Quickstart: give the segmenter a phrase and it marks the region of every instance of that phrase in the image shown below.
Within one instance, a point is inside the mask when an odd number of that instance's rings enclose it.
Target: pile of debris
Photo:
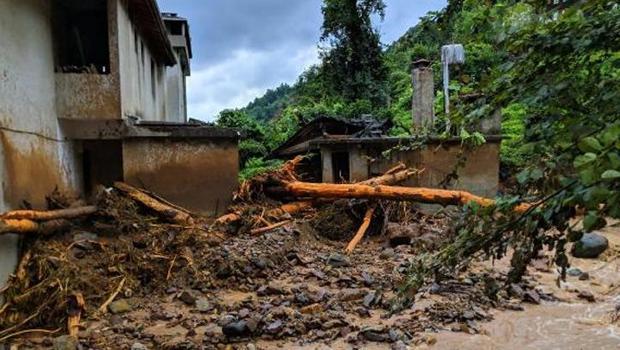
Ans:
[[[213,347],[245,339],[301,339],[305,342],[324,341],[346,338],[350,342],[371,341],[412,342],[414,333],[440,329],[444,323],[454,323],[470,332],[478,332],[474,321],[490,319],[486,308],[504,305],[509,295],[500,296],[491,286],[504,278],[499,274],[482,271],[459,277],[443,286],[433,285],[419,292],[417,296],[432,302],[420,303],[398,315],[395,300],[407,277],[404,273],[414,255],[434,250],[453,237],[446,214],[425,215],[415,210],[412,202],[462,204],[473,200],[482,205],[492,205],[492,201],[463,192],[393,186],[419,173],[400,164],[378,177],[354,184],[313,184],[299,181],[296,170],[303,158],[294,158],[276,171],[259,176],[243,184],[229,213],[212,222],[164,200],[155,194],[120,183],[109,189],[100,189],[93,206],[64,199],[51,201],[55,204],[51,211],[13,211],[0,216],[0,233],[17,232],[27,237],[23,256],[15,274],[0,294],[0,343],[18,336],[68,333],[84,345],[96,348],[105,343],[127,348],[139,340],[157,347],[192,348],[208,344]],[[175,343],[150,328],[184,329]],[[372,310],[380,310],[391,325],[378,326]],[[355,249],[367,234],[380,237],[376,243]],[[231,296],[240,293],[245,297],[231,302]],[[164,311],[173,303],[175,311]]]

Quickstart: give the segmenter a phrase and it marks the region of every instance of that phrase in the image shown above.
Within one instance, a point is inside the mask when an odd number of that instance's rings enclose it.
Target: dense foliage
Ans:
[[[371,16],[376,13],[383,19],[385,6],[383,0],[324,0],[322,11],[324,19],[322,29],[321,41],[329,43],[329,46],[321,51],[322,64],[320,69],[324,88],[329,94],[339,97],[347,102],[354,102],[364,100],[376,105],[383,105],[386,101],[385,83],[387,72],[383,62],[383,54],[378,31],[372,25]]]
[[[620,218],[620,108],[616,102],[620,97],[620,8],[615,1],[596,0],[575,4],[562,11],[550,11],[544,6],[519,4],[518,26],[512,21],[508,31],[497,37],[496,46],[510,58],[494,70],[484,87],[493,98],[469,111],[468,117],[477,116],[480,110],[496,108],[512,109],[513,116],[517,116],[525,127],[516,127],[522,134],[520,139],[511,140],[511,147],[518,147],[522,170],[517,176],[519,197],[502,198],[496,208],[469,207],[459,228],[459,234],[455,242],[433,256],[422,258],[412,264],[408,288],[417,289],[429,275],[439,276],[461,266],[480,253],[497,257],[503,256],[509,248],[515,248],[509,282],[520,280],[529,261],[545,246],[556,251],[556,263],[564,274],[569,261],[566,251],[567,243],[578,240],[583,233],[605,227],[609,218]],[[516,216],[512,211],[513,204],[524,200],[535,204],[525,213]],[[585,215],[577,217],[577,211],[583,211]],[[510,127],[514,127],[514,120],[509,119]]]

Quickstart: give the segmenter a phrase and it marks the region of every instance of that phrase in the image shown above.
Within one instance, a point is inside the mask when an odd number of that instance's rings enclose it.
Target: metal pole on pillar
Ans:
[[[444,104],[446,117],[447,127],[448,132],[450,128],[449,109],[450,111],[449,102],[449,66],[455,64],[463,64],[465,61],[465,55],[464,48],[462,44],[451,44],[442,46],[441,53],[443,76],[444,98]]]

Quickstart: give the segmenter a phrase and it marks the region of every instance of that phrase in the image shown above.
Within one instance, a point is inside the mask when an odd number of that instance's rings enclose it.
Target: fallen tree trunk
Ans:
[[[11,220],[24,220],[45,221],[59,219],[69,219],[92,214],[97,211],[97,206],[85,206],[81,207],[47,211],[21,210],[11,211],[0,215],[0,219]]]
[[[447,205],[464,205],[470,202],[474,202],[485,207],[491,206],[496,203],[493,199],[477,196],[465,191],[453,190],[447,190],[428,188],[404,187],[380,185],[344,184],[333,184],[297,182],[283,183],[283,189],[293,195],[299,197],[324,198],[349,198],[406,201],[413,201],[423,203]],[[523,203],[518,205],[513,209],[517,212],[523,212],[530,208],[532,204]]]
[[[356,234],[353,238],[349,243],[345,249],[345,254],[350,254],[355,248],[357,244],[361,241],[369,227],[375,210],[375,206],[372,206],[367,209],[361,225]]]
[[[70,227],[70,222],[63,219],[59,219],[42,222],[38,222],[26,219],[17,220],[11,219],[0,219],[0,235],[13,233],[14,234],[35,234],[48,235],[66,228]]]
[[[177,209],[158,200],[141,190],[122,182],[115,182],[114,187],[125,194],[132,199],[138,202],[151,210],[165,220],[176,224],[187,225],[192,225],[193,221],[192,216],[185,211]]]
[[[405,165],[401,163],[397,166],[387,171],[384,175],[366,180],[356,184],[371,185],[387,185],[396,184],[406,180],[420,171],[406,169]],[[302,211],[313,207],[320,202],[316,200],[303,200],[284,204],[277,208],[269,210],[266,214],[268,216],[280,216],[285,213],[292,215]],[[243,214],[237,213],[229,213],[217,219],[215,223],[218,224],[229,224],[241,220]]]

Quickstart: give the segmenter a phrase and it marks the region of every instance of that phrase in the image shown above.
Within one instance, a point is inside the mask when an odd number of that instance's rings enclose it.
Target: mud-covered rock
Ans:
[[[571,252],[574,257],[581,258],[597,258],[601,254],[608,248],[609,244],[607,238],[597,233],[584,233],[581,239],[574,244]]]

